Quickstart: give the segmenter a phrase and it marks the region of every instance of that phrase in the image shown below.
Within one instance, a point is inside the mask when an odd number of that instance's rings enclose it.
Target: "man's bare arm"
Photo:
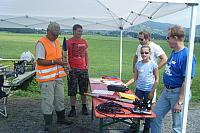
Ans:
[[[49,60],[41,59],[37,59],[37,61],[38,65],[43,66],[48,66],[57,64],[58,65],[65,66],[66,64],[61,60],[63,59]]]
[[[166,54],[163,54],[159,56],[160,60],[159,64],[158,65],[158,69],[160,69],[165,65],[167,61],[167,57]]]
[[[133,60],[133,74],[135,70],[134,67],[135,69],[135,64],[137,63],[138,57],[137,55],[134,55]]]

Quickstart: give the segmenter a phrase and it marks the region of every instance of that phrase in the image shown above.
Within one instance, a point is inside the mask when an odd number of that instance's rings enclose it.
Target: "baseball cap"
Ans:
[[[60,31],[60,25],[58,23],[54,22],[50,22],[50,24],[48,26],[47,31],[49,31],[53,34],[55,35],[59,35]]]

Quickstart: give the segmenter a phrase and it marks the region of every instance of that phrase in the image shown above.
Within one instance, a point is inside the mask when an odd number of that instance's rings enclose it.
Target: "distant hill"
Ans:
[[[166,36],[166,33],[168,28],[173,26],[173,24],[166,23],[162,23],[150,21],[146,22],[145,22],[141,24],[134,26],[128,29],[127,31],[138,32],[144,30],[146,30],[153,34],[154,32],[154,34],[158,34],[161,35]]]
[[[152,29],[157,31],[158,30],[166,32],[168,29],[168,28],[173,26],[173,24],[167,23],[162,23],[150,21],[146,21],[148,22],[141,24],[144,25]]]
[[[157,22],[149,21],[144,23],[143,23],[136,26],[134,26],[126,30],[125,34],[128,34],[129,32],[133,34],[134,33],[135,33],[134,35],[140,31],[145,30],[149,31],[151,33],[152,37],[152,38],[159,39],[165,39],[167,32],[168,28],[173,26],[174,24],[167,23],[163,23]],[[200,25],[197,25],[196,28],[196,41],[200,42]],[[186,39],[188,39],[189,33],[189,28],[184,28],[186,33]]]

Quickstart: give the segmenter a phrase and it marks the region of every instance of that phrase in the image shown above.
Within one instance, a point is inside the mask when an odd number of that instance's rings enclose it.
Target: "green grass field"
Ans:
[[[116,37],[95,36],[89,35],[83,37],[88,41],[89,47],[89,71],[90,77],[99,77],[107,75],[108,76],[114,75],[119,77],[119,52],[120,48],[119,46],[120,42],[120,38]],[[19,58],[21,53],[27,49],[33,53],[34,51],[35,44],[41,35],[31,34],[19,34],[0,32],[0,58]],[[132,78],[132,59],[135,52],[138,44],[138,39],[123,38],[123,64],[122,69],[123,67],[122,80],[125,82],[131,78]],[[199,64],[200,56],[200,45],[196,43],[194,52],[196,56],[197,63],[196,68],[196,75],[193,80],[192,89],[193,94],[192,101],[200,101],[199,85],[198,84],[200,81],[200,62]],[[166,41],[160,40],[153,41],[158,43],[164,50],[169,57],[171,50],[168,45]],[[162,81],[162,75],[164,68],[159,71],[160,77],[160,82],[158,88],[158,93],[163,86]],[[34,89],[38,89],[33,82],[29,88]],[[62,45],[63,36],[59,36],[59,40]],[[18,94],[23,96],[24,91],[19,91]],[[10,62],[0,62],[6,64],[10,64]],[[68,39],[71,36],[67,36]],[[32,92],[31,95],[35,95]]]

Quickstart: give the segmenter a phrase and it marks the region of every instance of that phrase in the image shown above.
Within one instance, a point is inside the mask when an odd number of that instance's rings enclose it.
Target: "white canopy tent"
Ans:
[[[0,7],[0,28],[29,28],[46,29],[46,28],[50,21],[56,21],[60,24],[62,29],[72,29],[73,24],[78,23],[83,25],[84,29],[91,30],[121,30],[120,51],[120,79],[122,72],[122,34],[123,30],[128,28],[131,26],[139,24],[146,21],[156,19],[185,9],[197,4],[199,2],[196,0],[175,0],[177,1],[169,0],[154,0],[150,1],[142,0],[119,0],[115,1],[111,0],[79,0],[71,1],[57,0],[56,3],[50,2],[47,0],[33,0],[21,0],[19,1],[15,0],[1,0]],[[47,5],[49,6],[42,6]]]
[[[187,116],[189,96],[190,84],[191,70],[192,62],[191,62],[193,54],[195,33],[196,22],[197,14],[197,5],[199,4],[199,0],[134,0],[72,0],[68,1],[64,0],[51,1],[47,0],[6,0],[1,0],[0,7],[0,28],[34,28],[45,29],[49,23],[49,21],[56,21],[60,24],[62,29],[71,29],[74,23],[78,23],[83,25],[84,29],[91,30],[121,30],[120,51],[120,77],[121,79],[122,67],[122,34],[123,30],[146,21],[155,19],[183,10],[187,8],[191,8],[191,26],[189,48],[189,53],[187,67],[187,75],[185,84],[185,93],[184,112],[183,125],[182,132],[185,133],[186,131]]]
[[[132,25],[136,25],[149,20],[159,18],[182,10],[188,8],[190,3],[197,3],[197,0],[154,0],[150,1],[142,0],[114,0],[80,0],[70,1],[58,0],[54,3],[47,0],[19,0],[21,1],[13,0],[1,0],[0,7],[0,27],[27,28],[25,27],[34,28],[41,28],[46,29],[47,25],[50,21],[58,21],[62,26],[62,28],[71,28],[73,24],[77,22],[81,23],[84,27],[84,29],[93,29],[108,30],[119,29],[121,28],[126,29]]]

